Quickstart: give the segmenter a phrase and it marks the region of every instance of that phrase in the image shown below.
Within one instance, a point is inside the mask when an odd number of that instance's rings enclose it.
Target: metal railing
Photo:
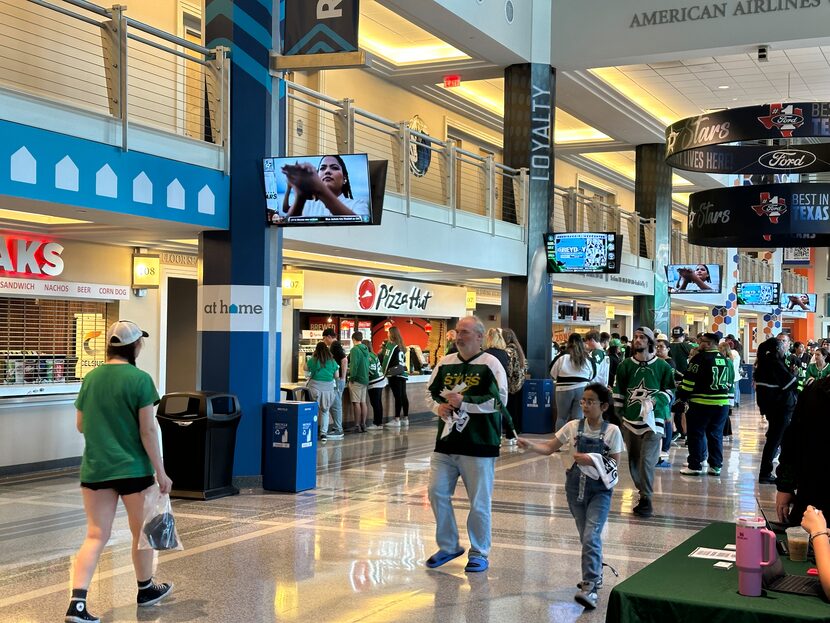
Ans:
[[[767,262],[760,259],[751,257],[744,253],[739,254],[739,272],[740,280],[746,282],[768,282],[773,281],[773,266]]]
[[[528,169],[514,169],[497,162],[493,156],[484,157],[409,127],[406,122],[395,122],[354,106],[351,99],[338,100],[293,82],[285,81],[288,101],[286,118],[287,156],[334,153],[367,153],[371,159],[384,159],[390,162],[385,191],[402,197],[406,216],[413,215],[413,201],[445,210],[429,211],[430,218],[460,227],[485,228],[492,235],[499,235],[499,222],[520,225],[522,240],[526,239]]]
[[[615,232],[623,235],[623,249],[634,256],[654,259],[654,248],[655,226],[654,221],[641,217],[639,213],[626,211],[619,205],[611,205],[594,198],[586,197],[573,187],[566,188],[554,185],[554,232],[569,232],[591,231],[600,232]]]
[[[686,234],[673,230],[671,233],[671,262],[677,264],[718,264],[725,268],[726,264],[726,253],[725,249],[695,245],[690,243]]]
[[[808,278],[802,275],[797,274],[791,270],[783,269],[781,283],[782,293],[804,293],[808,292]]]
[[[120,147],[129,149],[130,124],[136,124],[225,147],[225,163],[229,142],[230,67],[227,49],[220,47],[210,49],[127,17],[125,7],[117,5],[109,9],[81,0],[0,0],[0,86],[103,114],[120,121]]]

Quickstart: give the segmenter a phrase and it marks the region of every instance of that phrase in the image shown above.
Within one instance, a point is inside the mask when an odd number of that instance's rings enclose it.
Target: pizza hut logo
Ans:
[[[767,216],[772,224],[777,224],[779,217],[786,213],[788,209],[785,200],[776,196],[772,196],[767,191],[760,194],[760,203],[751,207],[760,216]],[[762,237],[767,242],[771,241],[771,235],[767,234]]]
[[[359,307],[364,310],[369,310],[373,308],[377,297],[377,289],[373,280],[368,278],[359,281],[356,294]]]
[[[783,106],[779,103],[769,105],[769,115],[757,118],[763,125],[768,130],[775,128],[780,131],[782,137],[787,138],[791,138],[794,130],[798,129],[804,124],[804,120],[801,108],[795,108],[791,105],[787,106]]]

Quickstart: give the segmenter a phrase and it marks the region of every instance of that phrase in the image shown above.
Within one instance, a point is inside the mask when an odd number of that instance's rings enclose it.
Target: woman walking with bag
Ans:
[[[394,428],[409,427],[409,404],[406,389],[406,382],[408,377],[405,357],[406,347],[398,328],[392,325],[388,330],[388,340],[384,342],[381,350],[380,357],[384,373],[388,380],[394,399],[394,418],[386,426]]]
[[[330,410],[336,398],[334,386],[334,380],[339,370],[339,365],[332,354],[326,343],[321,341],[317,345],[313,354],[306,360],[306,369],[309,375],[307,386],[313,399],[318,403],[319,408],[320,422],[318,435],[321,442],[325,442],[327,438],[330,416]]]
[[[80,471],[81,485],[87,521],[87,535],[74,561],[72,577],[72,598],[65,617],[65,623],[98,623],[99,619],[91,614],[86,607],[87,592],[101,553],[109,539],[119,497],[125,506],[132,535],[132,559],[138,585],[137,606],[149,606],[158,602],[172,591],[173,584],[155,584],[152,580],[154,550],[138,550],[138,544],[144,518],[144,501],[146,490],[157,481],[161,494],[170,493],[172,482],[165,472],[160,453],[153,409],[159,398],[151,376],[135,367],[135,361],[148,334],[131,321],[119,321],[110,326],[106,336],[107,344],[106,362],[86,375],[75,403],[77,411],[77,429],[84,435],[85,445]]]

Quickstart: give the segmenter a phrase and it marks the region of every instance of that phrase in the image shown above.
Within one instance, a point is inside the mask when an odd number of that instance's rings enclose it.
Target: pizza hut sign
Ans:
[[[393,312],[400,313],[426,311],[433,296],[432,292],[417,286],[413,286],[407,290],[401,289],[389,283],[383,281],[364,278],[359,281],[356,290],[356,297],[359,308],[366,311]]]

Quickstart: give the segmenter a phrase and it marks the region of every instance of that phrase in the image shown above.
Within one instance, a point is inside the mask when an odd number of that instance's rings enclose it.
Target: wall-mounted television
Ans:
[[[621,264],[622,242],[622,236],[612,232],[581,232],[579,233],[545,233],[544,238],[547,260],[547,273],[619,273]]]
[[[817,295],[813,293],[782,293],[781,298],[781,307],[786,311],[805,312],[816,313]]]
[[[779,306],[780,300],[780,283],[776,282],[740,282],[736,284],[737,305]]]
[[[721,275],[721,266],[714,264],[671,264],[666,267],[666,272],[669,294],[686,294],[699,293],[712,294],[721,293],[722,288]]]
[[[375,225],[380,224],[386,175],[386,161],[369,161],[367,154],[329,154],[323,155],[265,158],[263,164],[267,222],[272,225],[285,226],[341,225]]]

